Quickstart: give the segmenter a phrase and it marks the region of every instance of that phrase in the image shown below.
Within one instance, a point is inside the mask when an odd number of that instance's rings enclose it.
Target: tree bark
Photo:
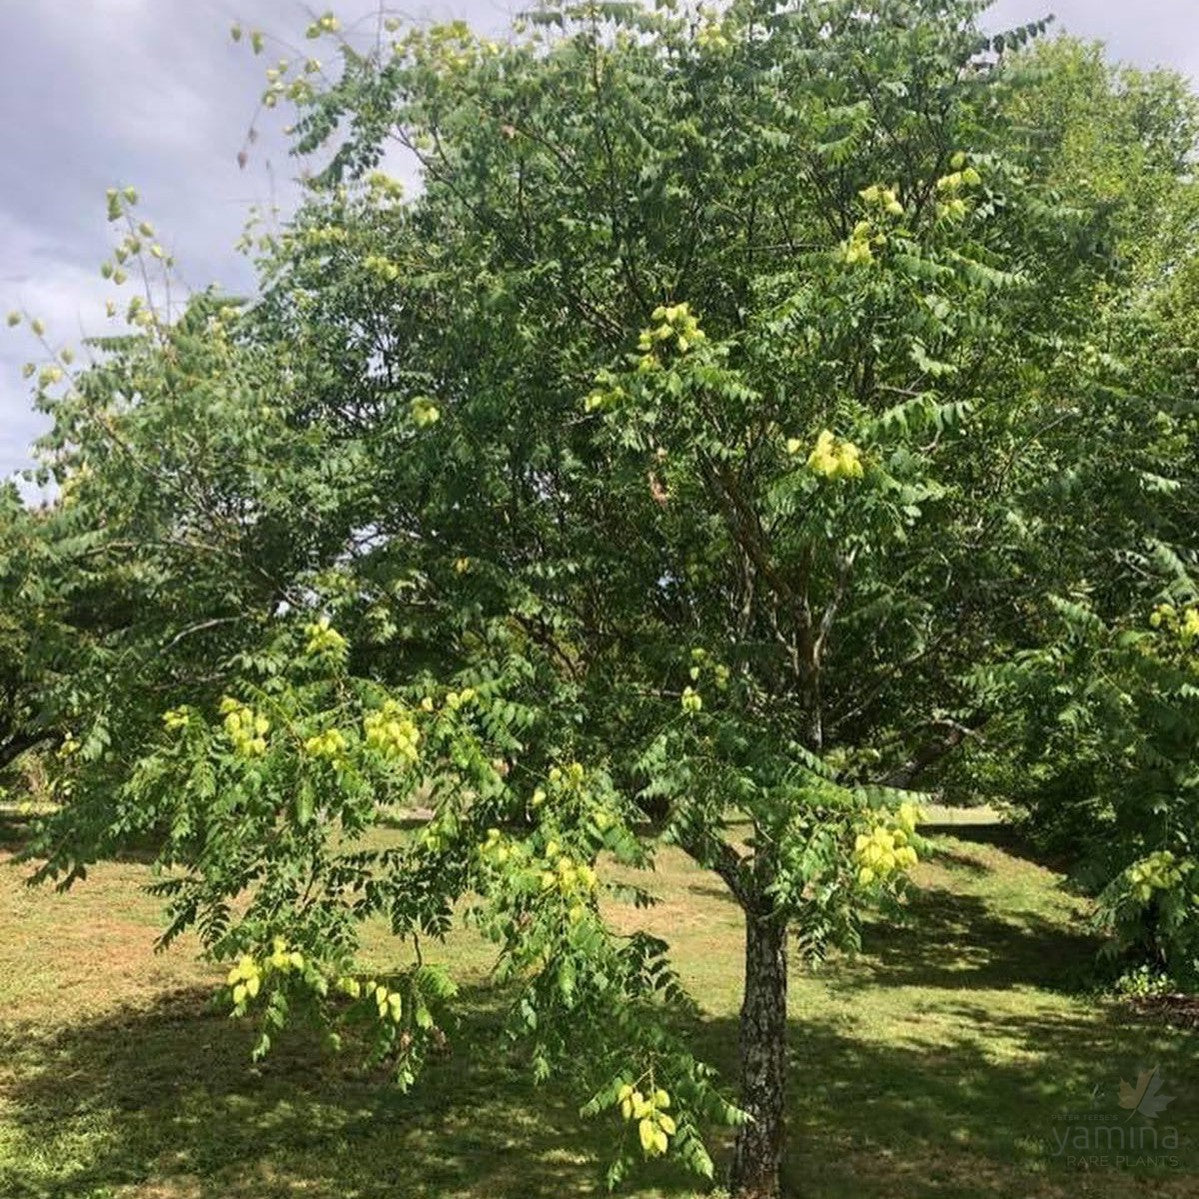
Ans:
[[[783,1149],[786,1070],[786,1021],[787,979],[786,922],[776,916],[750,908],[746,912],[745,984],[740,1026],[741,1106],[752,1118],[737,1134],[730,1184],[733,1199],[777,1199],[780,1195],[780,1169]]]

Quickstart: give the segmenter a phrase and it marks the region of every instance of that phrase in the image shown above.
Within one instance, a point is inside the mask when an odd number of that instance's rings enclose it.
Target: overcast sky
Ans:
[[[0,313],[21,308],[44,319],[55,345],[104,328],[103,305],[114,289],[99,277],[98,267],[110,251],[111,228],[105,222],[104,193],[109,186],[136,185],[141,197],[140,213],[155,224],[186,282],[195,287],[216,281],[233,291],[249,286],[249,273],[233,248],[251,204],[287,203],[296,164],[280,152],[279,120],[265,123],[246,169],[238,169],[237,155],[257,106],[266,64],[285,53],[277,43],[258,60],[228,38],[233,21],[302,41],[310,7],[297,0],[0,0],[0,110],[6,117],[0,137]],[[1107,42],[1112,56],[1142,65],[1169,64],[1199,79],[1199,0],[997,0],[987,23],[998,29],[1056,12],[1061,29]],[[32,409],[20,364],[39,353],[28,332],[0,329],[0,477],[30,464],[29,445],[43,425]],[[415,13],[440,18],[463,17],[495,31],[521,0],[431,0]],[[345,24],[374,5],[365,0],[346,0],[335,7]]]

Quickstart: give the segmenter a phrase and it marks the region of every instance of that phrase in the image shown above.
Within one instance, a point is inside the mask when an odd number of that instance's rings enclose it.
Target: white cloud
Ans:
[[[1199,6],[1195,0],[997,0],[985,19],[990,28],[1007,28],[1033,21],[1053,13],[1056,18],[1051,30],[1063,31],[1085,39],[1105,41],[1111,57],[1143,66],[1163,65],[1173,67],[1193,76],[1199,75]]]
[[[16,221],[8,214],[0,214],[0,242],[5,248],[5,274],[0,280],[5,312],[14,309],[44,321],[47,340],[55,347],[78,342],[83,335],[100,331],[103,324],[105,284],[96,270],[88,270],[66,257],[45,231]],[[21,376],[21,366],[28,361],[45,362],[49,353],[31,331],[27,321],[18,327],[6,330],[0,346],[0,477],[29,463],[28,445],[42,429],[45,420],[31,408],[29,384]]]

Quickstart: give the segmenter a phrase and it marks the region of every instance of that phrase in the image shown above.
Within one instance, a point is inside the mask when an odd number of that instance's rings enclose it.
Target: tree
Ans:
[[[55,733],[46,702],[51,676],[51,656],[48,650],[57,625],[55,597],[46,590],[46,555],[49,548],[41,536],[45,516],[26,510],[15,485],[0,485],[0,771],[9,766],[24,753],[54,739]]]
[[[68,880],[126,837],[156,834],[174,932],[193,924],[230,970],[230,1001],[272,1030],[301,1008],[364,1027],[405,1084],[414,1081],[454,989],[420,951],[462,911],[495,941],[534,1072],[569,1071],[589,1096],[586,1112],[614,1111],[638,1131],[612,1167],[667,1152],[710,1175],[702,1128],[715,1118],[739,1125],[730,1181],[738,1197],[778,1195],[784,1136],[788,941],[807,959],[854,940],[858,912],[897,893],[918,847],[911,785],[983,724],[976,670],[1031,643],[1064,567],[1047,529],[1069,529],[1068,473],[1084,430],[1074,395],[1096,373],[1087,348],[1107,289],[1124,285],[1094,205],[1061,195],[1009,114],[1036,76],[1006,60],[1039,26],[991,40],[977,31],[975,0],[811,0],[786,7],[738,2],[716,15],[606,3],[536,11],[529,35],[494,45],[456,23],[351,46],[330,16],[309,31],[338,43],[342,74],[322,85],[316,70],[273,68],[267,102],[294,101],[297,150],[327,156],[291,224],[260,242],[262,299],[245,308],[200,295],[176,322],[136,300],[131,334],[44,401],[55,415],[54,470],[76,484],[63,524],[88,543],[87,570],[121,579],[138,617],[86,652],[78,671],[73,799],[45,829],[43,876]],[[677,1032],[684,996],[659,940],[613,934],[599,900],[609,859],[645,866],[669,842],[718,875],[746,916],[746,968],[736,1103]],[[353,964],[357,925],[380,912],[414,949],[411,965],[389,979],[364,979]],[[433,816],[402,849],[369,851],[363,833],[418,795]],[[411,201],[379,166],[395,141],[421,163],[423,188]],[[127,196],[111,202],[138,247]]]
[[[1068,486],[1075,519],[1071,528],[1050,534],[1061,569],[1055,606],[1036,633],[1037,647],[979,675],[989,709],[1004,713],[989,729],[988,783],[1023,808],[1031,832],[1069,864],[1076,883],[1099,898],[1096,915],[1110,953],[1147,960],[1179,984],[1193,987],[1199,968],[1194,942],[1195,898],[1194,703],[1196,566],[1194,313],[1199,192],[1189,167],[1199,135],[1199,108],[1181,80],[1168,72],[1141,72],[1106,64],[1097,48],[1061,41],[1040,46],[1026,59],[1042,81],[1015,99],[1012,117],[1031,131],[1030,147],[1055,187],[1101,213],[1103,235],[1111,245],[1119,282],[1099,297],[1100,317],[1089,339],[1090,381],[1076,392]]]

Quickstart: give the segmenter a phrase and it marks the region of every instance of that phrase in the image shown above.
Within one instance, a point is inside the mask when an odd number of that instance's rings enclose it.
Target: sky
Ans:
[[[185,285],[199,288],[215,281],[234,294],[250,288],[251,272],[234,247],[252,205],[289,207],[299,164],[285,153],[281,114],[256,114],[265,66],[288,53],[286,40],[312,51],[302,35],[313,10],[299,0],[0,0],[0,164],[0,314],[19,309],[42,319],[55,346],[107,329],[103,301],[118,294],[98,273],[113,244],[113,228],[105,221],[105,188],[132,184],[139,192],[139,215],[153,222]],[[1199,81],[1199,0],[997,0],[986,23],[998,30],[1055,12],[1058,27],[1085,38],[1104,40],[1112,57],[1142,65],[1171,65]],[[31,464],[30,445],[45,423],[33,409],[21,366],[43,354],[24,324],[14,331],[0,326],[0,479]],[[404,10],[417,19],[461,17],[494,34],[521,0],[431,0],[422,7]],[[228,36],[234,22],[267,33],[266,53],[258,59]],[[333,5],[347,29],[376,7],[370,0],[348,0]],[[244,169],[236,161],[252,122],[260,131]]]

